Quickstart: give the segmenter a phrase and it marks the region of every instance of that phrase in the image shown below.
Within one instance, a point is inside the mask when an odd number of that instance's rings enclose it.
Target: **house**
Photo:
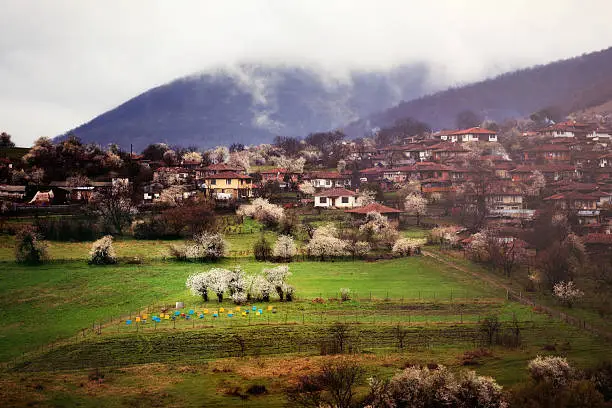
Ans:
[[[219,200],[239,200],[248,198],[252,196],[253,188],[252,179],[250,176],[233,172],[220,172],[204,177],[202,187],[206,191],[207,195]]]
[[[306,176],[305,178],[310,180],[315,188],[337,188],[339,187],[344,188],[351,187],[351,176],[350,172],[345,172],[341,173],[335,172],[313,172]]]
[[[545,161],[566,162],[570,162],[570,149],[567,145],[559,144],[545,144],[524,150],[522,154],[522,159],[524,162],[537,161]]]
[[[31,200],[28,204],[32,205],[43,206],[50,205],[52,202],[54,198],[54,194],[52,190],[45,192],[37,191],[33,198]]]
[[[296,183],[299,181],[299,174],[290,171],[284,168],[272,168],[274,169],[265,170],[261,171],[260,174],[262,178],[261,180],[262,184],[269,182],[277,182],[281,184],[281,188],[285,186],[286,180]]]
[[[212,164],[208,166],[197,169],[195,175],[197,180],[203,179],[208,176],[210,176],[219,173],[227,172],[231,172],[239,174],[246,174],[246,170],[240,166],[232,165],[224,163],[219,163],[215,164]]]
[[[432,160],[437,161],[444,161],[450,159],[459,158],[463,158],[470,152],[458,143],[443,142],[438,144],[431,146],[431,156]]]
[[[579,123],[575,121],[566,121],[551,125],[537,131],[538,135],[556,138],[571,138],[586,137],[589,132],[590,134],[590,126],[587,124]]]
[[[599,167],[612,167],[612,153],[607,153],[598,157]]]
[[[152,202],[160,198],[160,195],[164,188],[162,184],[153,182],[143,186],[143,200],[145,203]]]
[[[314,194],[314,206],[327,208],[331,207],[338,208],[352,208],[358,206],[357,199],[357,194],[353,191],[342,188],[334,188],[329,190],[325,190]]]
[[[612,234],[598,233],[590,233],[583,237],[583,242],[585,246],[587,252],[592,258],[593,256],[596,260],[598,255],[609,255],[612,250]]]
[[[367,168],[359,171],[360,177],[360,182],[375,182],[380,181],[381,178],[384,172],[384,168],[380,167],[373,167],[371,168]]]
[[[532,177],[534,172],[537,171],[541,172],[545,178],[547,182],[557,181],[563,179],[570,180],[578,177],[579,173],[574,166],[565,164],[548,164],[544,165],[520,165],[510,171],[513,181],[518,181],[523,182],[527,181]]]
[[[605,143],[609,143],[612,138],[612,128],[596,127],[586,134],[587,139],[592,141]]]
[[[4,185],[0,185],[0,198],[4,199],[15,200],[21,200],[25,197],[26,191],[26,187],[24,186]]]
[[[558,193],[544,199],[546,201],[553,203],[557,208],[565,210],[596,210],[599,197],[595,195],[582,193],[573,191]]]
[[[459,142],[471,142],[475,141],[488,142],[497,142],[497,132],[479,127],[473,127],[468,129],[454,130],[443,130],[433,134],[434,139],[437,139],[442,141]]]
[[[189,177],[192,172],[188,169],[181,167],[159,167],[154,171],[153,176],[153,181],[168,185],[181,184],[188,182]]]
[[[511,182],[504,183],[503,181],[498,183],[492,183],[486,192],[485,199],[487,206],[489,210],[523,210],[523,198],[524,194],[521,187]]]

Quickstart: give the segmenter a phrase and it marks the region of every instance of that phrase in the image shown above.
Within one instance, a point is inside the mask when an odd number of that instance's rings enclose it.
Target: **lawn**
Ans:
[[[239,263],[248,273],[259,272],[266,264],[256,262],[251,258],[227,259],[219,264],[200,264],[153,260],[140,265],[88,266],[84,260],[55,262],[35,267],[20,266],[10,262],[0,263],[0,319],[5,323],[0,329],[0,361],[58,339],[72,336],[80,330],[101,321],[105,322],[124,316],[151,305],[172,304],[181,300],[189,304],[196,304],[200,301],[186,290],[184,283],[189,274],[219,265],[228,267]],[[431,299],[440,301],[461,298],[498,298],[503,295],[479,282],[449,269],[442,268],[429,258],[415,257],[371,263],[355,262],[306,262],[292,263],[290,283],[295,286],[298,298],[337,298],[340,288],[351,288],[355,297],[371,299]]]

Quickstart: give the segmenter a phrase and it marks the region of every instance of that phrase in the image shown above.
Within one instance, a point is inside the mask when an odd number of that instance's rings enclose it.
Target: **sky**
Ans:
[[[18,145],[29,146],[39,136],[53,137],[77,126],[151,88],[186,75],[241,63],[284,64],[316,67],[327,75],[342,78],[352,69],[387,70],[398,64],[425,62],[433,67],[431,81],[443,83],[466,83],[515,69],[612,47],[612,2],[608,0],[437,0],[433,1],[391,0],[362,1],[358,0],[197,0],[167,1],[143,0],[0,0],[0,131],[7,131]]]

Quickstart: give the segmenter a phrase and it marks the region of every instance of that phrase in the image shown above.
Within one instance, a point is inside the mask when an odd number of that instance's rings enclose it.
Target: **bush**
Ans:
[[[397,256],[409,256],[412,254],[420,253],[420,248],[425,242],[424,240],[411,238],[399,238],[395,243],[392,249],[392,253]]]
[[[255,242],[253,249],[255,258],[258,261],[266,261],[270,259],[272,253],[272,249],[270,244],[262,234],[259,240]]]
[[[351,300],[351,290],[348,288],[341,288],[340,290],[341,300],[343,301],[347,301]]]
[[[41,237],[38,233],[35,228],[28,226],[19,231],[16,237],[16,242],[15,255],[17,263],[30,264],[40,264],[48,260],[48,256],[46,246],[41,240]]]
[[[569,384],[574,375],[574,371],[568,362],[566,358],[554,356],[538,356],[529,362],[528,369],[530,376],[536,383],[543,382],[550,384],[555,388],[560,388]]]
[[[89,264],[98,265],[104,265],[113,264],[117,263],[117,259],[112,243],[114,237],[107,235],[93,243],[90,253],[90,257]]]
[[[310,256],[320,257],[323,260],[328,257],[338,257],[347,255],[347,250],[348,242],[337,237],[338,234],[336,229],[331,223],[318,228],[314,231],[313,236],[306,247]]]
[[[291,236],[287,235],[280,235],[277,240],[274,246],[272,253],[274,257],[282,260],[289,261],[295,256],[296,252],[296,246],[294,240]]]
[[[101,237],[103,230],[99,223],[95,220],[91,219],[81,219],[73,217],[55,217],[53,218],[38,219],[36,222],[36,228],[43,237],[48,240],[59,241],[69,241],[78,242],[95,240]]]
[[[229,246],[221,234],[212,234],[205,233],[194,236],[194,242],[182,245],[172,245],[170,248],[170,255],[178,260],[193,261],[204,261],[217,260],[225,255]]]
[[[241,205],[236,213],[241,216],[249,216],[269,227],[278,225],[284,217],[284,209],[277,205],[269,203],[268,199],[257,198],[250,204]]]
[[[508,406],[503,394],[502,389],[492,378],[477,375],[472,371],[464,372],[456,376],[444,366],[440,365],[433,369],[426,367],[409,367],[393,377],[390,381],[383,381],[376,379],[370,379],[371,392],[369,397],[370,405],[374,407],[383,406],[395,406],[432,408],[436,407],[449,406],[461,408],[504,408]]]

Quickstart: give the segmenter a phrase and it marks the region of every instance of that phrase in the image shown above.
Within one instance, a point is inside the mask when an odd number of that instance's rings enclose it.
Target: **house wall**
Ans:
[[[317,207],[328,208],[332,207],[339,208],[352,208],[357,206],[356,197],[352,196],[345,197],[328,197],[314,196],[314,206]],[[343,202],[343,198],[348,202],[345,203]],[[326,202],[321,202],[323,198]]]

